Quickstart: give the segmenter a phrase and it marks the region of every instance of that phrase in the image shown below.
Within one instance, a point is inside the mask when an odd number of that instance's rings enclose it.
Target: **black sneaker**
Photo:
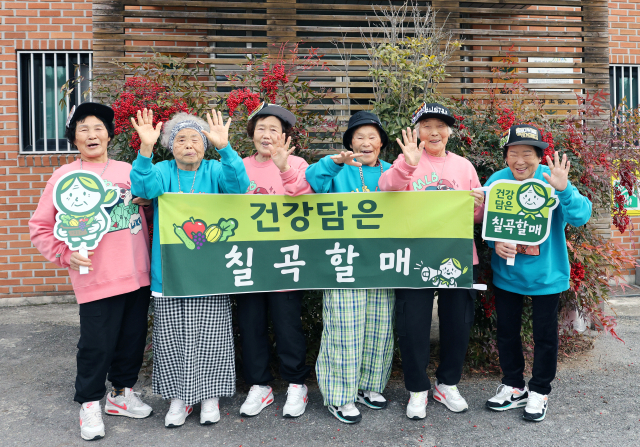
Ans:
[[[523,391],[503,384],[498,387],[496,395],[488,400],[485,405],[489,409],[495,411],[503,411],[515,408],[520,408],[526,406],[529,398],[528,388],[525,386]]]
[[[376,410],[380,410],[386,408],[388,403],[384,397],[379,393],[371,391],[365,391],[359,390],[357,397],[357,403],[363,404],[372,409]]]
[[[344,423],[351,424],[356,423],[361,421],[362,417],[356,407],[354,403],[351,403],[338,407],[330,405],[328,407],[329,412],[335,416],[339,420]]]
[[[548,395],[544,395],[531,391],[530,396],[523,415],[523,419],[534,422],[539,422],[545,419],[548,406]]]

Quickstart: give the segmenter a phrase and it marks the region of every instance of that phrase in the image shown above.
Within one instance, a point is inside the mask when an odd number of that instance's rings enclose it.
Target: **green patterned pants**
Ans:
[[[326,405],[341,406],[356,401],[358,389],[367,390],[381,393],[387,384],[391,370],[393,355],[393,324],[395,297],[393,289],[335,289],[324,291],[323,302],[323,330],[321,344],[316,366],[317,380]]]

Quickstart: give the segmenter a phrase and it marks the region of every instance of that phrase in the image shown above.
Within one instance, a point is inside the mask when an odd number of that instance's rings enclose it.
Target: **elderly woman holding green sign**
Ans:
[[[142,365],[147,331],[147,317],[150,297],[149,286],[149,246],[147,224],[147,212],[140,207],[150,205],[147,201],[132,197],[129,189],[131,165],[108,158],[108,147],[114,135],[114,112],[109,106],[86,101],[72,110],[67,122],[65,136],[79,152],[81,158],[56,170],[48,181],[29,224],[31,241],[45,258],[63,268],[67,268],[79,308],[80,338],[77,345],[77,369],[74,400],[81,405],[79,420],[81,437],[86,440],[95,440],[106,436],[100,401],[106,394],[105,377],[113,384],[107,395],[104,410],[106,414],[137,418],[149,417],[153,408],[141,401],[133,388]],[[84,241],[91,250],[84,256],[76,250]],[[96,234],[101,234],[100,244],[96,244]],[[108,203],[108,213],[100,206]],[[82,275],[82,267],[89,271]]]
[[[194,404],[201,402],[200,424],[206,425],[218,422],[220,418],[218,400],[219,396],[232,396],[235,392],[235,370],[230,301],[228,295],[178,298],[162,297],[162,276],[158,216],[157,211],[154,216],[154,228],[151,269],[151,289],[155,299],[155,313],[153,342],[154,356],[153,391],[172,401],[164,425],[169,428],[181,426],[192,412]],[[198,117],[184,113],[177,114],[169,121],[154,128],[152,110],[137,111],[137,121],[132,118],[133,126],[141,138],[141,149],[131,171],[132,192],[136,195],[153,201],[155,211],[158,206],[158,197],[165,193],[218,193],[243,194],[250,185],[243,162],[228,142],[228,132],[231,120],[224,124],[221,112],[212,111],[212,115],[207,114],[207,122]],[[173,152],[174,160],[152,164],[153,147],[160,135],[162,126],[162,144]],[[220,155],[220,161],[203,159],[207,146],[214,146]],[[189,243],[202,244],[200,233]]]
[[[554,188],[559,202],[553,213],[548,238],[538,246],[519,246],[506,242],[487,242],[494,250],[492,257],[493,280],[497,318],[497,343],[503,378],[496,395],[486,402],[486,407],[497,412],[525,406],[523,417],[529,421],[542,421],[546,416],[551,383],[556,374],[558,343],[558,306],[560,293],[569,288],[570,267],[565,236],[565,225],[581,226],[586,224],[590,218],[592,210],[591,202],[578,191],[568,180],[570,165],[565,153],[560,161],[556,151],[553,160],[546,155],[547,167],[540,164],[548,144],[542,141],[539,129],[529,125],[517,125],[511,127],[502,138],[503,156],[508,167],[493,174],[486,183],[485,188],[500,180],[521,181],[536,179]],[[543,216],[539,213],[541,208],[557,205],[547,195],[544,187],[532,183],[519,188],[517,203],[522,210],[518,215],[532,224]],[[524,295],[531,297],[533,316],[534,360],[531,379],[526,387],[523,374],[525,364],[520,336]],[[508,260],[516,258],[515,265],[508,265]]]

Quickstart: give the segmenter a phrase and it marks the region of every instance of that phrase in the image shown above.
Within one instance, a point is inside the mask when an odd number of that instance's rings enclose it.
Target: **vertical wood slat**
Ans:
[[[124,59],[125,50],[129,61],[160,48],[164,52],[194,57],[219,67],[218,73],[226,74],[244,59],[240,55],[254,51],[256,46],[277,49],[277,42],[305,40],[327,54],[328,63],[335,62],[336,49],[329,43],[345,35],[354,40],[354,55],[361,50],[358,38],[360,27],[367,27],[366,15],[371,18],[370,4],[388,8],[388,1],[374,0],[367,4],[352,0],[325,0],[321,3],[307,0],[266,0],[254,2],[153,0],[94,0],[94,52],[96,73],[108,70],[110,58]],[[474,1],[465,3],[434,0],[432,6],[434,10],[442,9],[437,16],[441,24],[448,15],[446,27],[454,32],[454,38],[466,37],[466,46],[455,55],[447,70],[451,75],[438,89],[449,96],[459,96],[466,89],[478,89],[485,85],[484,79],[494,76],[490,68],[500,66],[498,58],[510,54],[517,60],[515,77],[530,88],[556,88],[543,94],[550,99],[566,97],[567,91],[586,88],[591,92],[608,88],[608,61],[607,2],[602,0],[516,0]],[[359,86],[357,95],[343,85],[344,70],[336,63],[330,71],[311,75],[326,87],[339,89],[344,103],[334,106],[336,110],[361,109],[372,96]],[[554,79],[553,75],[531,73],[528,67],[549,68],[568,66],[548,61],[531,64],[527,59],[534,56],[546,58],[572,57],[576,70],[558,75],[555,85],[530,83],[528,79],[545,78]],[[546,30],[539,28],[534,30],[516,25],[531,23],[547,26]],[[353,60],[350,66],[354,69],[367,69],[362,60]],[[145,29],[145,21],[154,21],[154,30]],[[215,33],[216,29],[235,31],[234,36],[224,33]],[[391,0],[394,5],[402,5],[402,0]],[[537,7],[554,6],[551,10]]]
[[[608,26],[608,2],[600,0],[593,0],[589,1],[583,1],[583,15],[582,19],[584,31],[598,32],[598,37],[583,37],[585,55],[583,59],[585,63],[596,63],[608,67],[609,61],[609,47],[593,47],[589,44],[593,42],[600,42],[603,40],[609,41]],[[605,78],[601,79],[600,89],[609,92],[609,75]],[[583,68],[583,72],[587,74],[597,73],[597,69],[593,68]],[[586,87],[590,94],[594,94],[598,89]]]
[[[94,50],[94,55],[98,57],[93,69],[95,75],[111,71],[114,67],[103,59],[106,57],[113,58],[124,57],[125,53],[117,48],[124,48],[125,35],[124,32],[124,5],[122,0],[93,0],[92,4],[93,38],[95,49],[95,44],[104,45],[101,50]],[[108,30],[108,39],[104,39],[102,29],[98,26],[95,26],[101,22],[116,23],[120,25]]]

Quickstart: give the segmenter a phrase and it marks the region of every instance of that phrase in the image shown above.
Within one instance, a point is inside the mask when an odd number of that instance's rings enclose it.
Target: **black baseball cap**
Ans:
[[[421,106],[413,113],[411,120],[412,126],[418,122],[430,118],[436,118],[444,121],[447,125],[452,126],[455,124],[455,118],[449,109],[438,103],[429,103],[423,102]]]
[[[270,104],[264,101],[259,105],[258,105],[254,111],[249,115],[248,120],[254,119],[259,116],[274,116],[280,119],[284,122],[288,124],[292,127],[295,125],[296,119],[295,115],[291,112],[283,107],[275,104]]]
[[[534,126],[530,125],[514,125],[502,134],[499,144],[501,148],[505,148],[509,146],[519,144],[532,146],[544,150],[550,145],[542,140],[542,136],[540,130]]]
[[[108,123],[112,123],[114,119],[114,110],[110,107],[99,103],[91,102],[84,102],[78,106],[74,106],[71,110],[67,119],[66,127],[69,128],[71,124],[76,122],[80,118],[88,116],[95,116]]]
[[[378,128],[382,142],[382,150],[388,145],[388,136],[386,132],[383,128],[379,117],[373,113],[365,111],[359,111],[350,117],[347,130],[344,132],[343,139],[343,145],[346,149],[351,150],[352,135],[357,128],[363,125],[373,125]]]

